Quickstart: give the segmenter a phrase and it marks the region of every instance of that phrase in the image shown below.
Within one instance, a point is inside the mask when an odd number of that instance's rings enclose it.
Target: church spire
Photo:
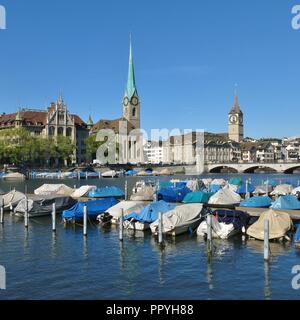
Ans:
[[[131,34],[130,36],[130,47],[129,62],[128,79],[127,83],[127,87],[126,92],[129,99],[131,99],[137,90],[136,88],[135,79],[134,67],[132,51],[132,47]]]

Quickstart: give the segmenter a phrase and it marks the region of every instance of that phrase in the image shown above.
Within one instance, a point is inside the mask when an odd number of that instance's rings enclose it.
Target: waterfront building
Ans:
[[[89,130],[86,123],[77,115],[70,113],[66,104],[61,95],[57,101],[51,103],[47,110],[30,109],[26,108],[20,109],[18,112],[10,114],[4,114],[0,115],[0,130],[14,128],[24,128],[29,131],[31,135],[47,137],[56,137],[60,135],[70,138],[72,144],[76,146],[72,160],[72,163],[80,163],[86,160],[85,140],[89,134]],[[53,162],[59,163],[60,158],[50,159]]]
[[[149,141],[145,143],[144,144],[144,162],[148,164],[162,164],[164,160],[162,141]]]

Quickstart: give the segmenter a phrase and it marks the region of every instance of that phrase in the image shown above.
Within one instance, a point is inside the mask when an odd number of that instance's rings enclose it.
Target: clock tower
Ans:
[[[240,108],[237,95],[235,95],[234,100],[234,104],[229,114],[228,121],[229,119],[229,139],[230,139],[239,143],[244,139],[244,124],[243,113]]]
[[[124,97],[123,102],[123,117],[129,121],[135,128],[136,129],[140,129],[140,101],[136,86],[133,59],[132,52],[132,48],[131,39],[130,41],[130,45],[129,64],[128,79]]]

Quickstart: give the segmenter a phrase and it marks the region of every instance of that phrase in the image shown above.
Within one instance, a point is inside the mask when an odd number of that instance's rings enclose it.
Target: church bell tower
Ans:
[[[243,141],[244,137],[244,119],[243,113],[239,105],[237,93],[234,98],[234,104],[229,114],[228,121],[229,119],[229,139],[230,139],[239,143]]]

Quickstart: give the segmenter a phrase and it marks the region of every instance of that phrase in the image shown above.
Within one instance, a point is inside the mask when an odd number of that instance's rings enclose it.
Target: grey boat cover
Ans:
[[[292,193],[293,189],[294,189],[292,185],[287,184],[284,184],[276,186],[274,190],[271,194],[272,195],[277,196],[284,195],[288,195]]]
[[[140,213],[146,206],[148,204],[142,201],[121,201],[116,205],[107,210],[107,213],[114,217],[115,218],[120,218],[121,216],[121,211],[122,209],[125,217],[133,212]]]
[[[240,195],[231,190],[229,187],[224,187],[224,188],[220,190],[209,199],[209,204],[222,205],[229,205],[236,204],[240,203],[241,199]]]
[[[187,204],[178,206],[174,209],[162,215],[163,223],[163,234],[174,230],[178,227],[186,226],[190,223],[195,222],[198,218],[200,221],[200,216],[203,208],[203,204]],[[158,219],[157,221],[153,222],[150,226],[152,233],[156,233],[159,223]]]
[[[34,191],[34,194],[37,195],[41,196],[56,195],[67,195],[67,196],[71,195],[74,191],[75,190],[69,187],[64,184],[44,184],[39,188]]]
[[[131,201],[153,201],[155,193],[155,189],[153,187],[149,186],[143,186],[139,192],[132,194],[132,196],[130,198]]]
[[[277,239],[285,236],[288,231],[293,227],[292,221],[288,213],[282,212],[277,212],[272,209],[270,209],[261,214],[261,215],[257,222],[250,226],[247,231],[247,234],[252,237],[259,240],[264,240],[264,226],[265,220],[269,220],[269,239]]]
[[[14,190],[2,196],[0,196],[0,202],[2,198],[4,201],[4,207],[5,209],[9,209],[10,207],[14,207],[13,208],[22,200],[26,198],[25,194],[22,193],[18,191]]]
[[[97,186],[93,186],[85,185],[86,186],[82,186],[74,191],[71,195],[73,198],[80,198],[86,195],[87,195],[87,193],[97,188]]]
[[[254,192],[252,193],[259,195],[263,195],[268,193],[268,194],[272,192],[273,188],[271,185],[261,185],[256,187]]]
[[[70,196],[43,196],[45,197],[37,196],[31,196],[28,200],[28,212],[30,216],[43,216],[51,213],[53,208],[54,202],[56,206],[56,212],[58,213],[64,210],[68,209],[76,204],[78,202]],[[19,214],[24,215],[26,208],[26,198],[20,201],[15,209],[15,213]]]

